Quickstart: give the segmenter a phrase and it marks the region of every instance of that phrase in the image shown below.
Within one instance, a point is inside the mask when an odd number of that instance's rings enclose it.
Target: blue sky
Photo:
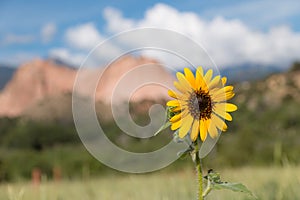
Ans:
[[[131,0],[121,1],[95,1],[91,0],[83,1],[75,0],[71,1],[60,1],[56,0],[48,1],[29,0],[25,1],[19,0],[12,1],[8,0],[1,0],[0,5],[0,63],[9,63],[16,65],[36,57],[57,57],[73,64],[79,64],[84,56],[92,46],[88,45],[97,40],[102,40],[125,29],[147,26],[152,26],[161,28],[165,27],[179,31],[206,45],[219,64],[224,65],[235,65],[248,62],[264,64],[273,64],[288,65],[292,60],[299,59],[300,51],[300,34],[300,1],[282,1],[270,0],[260,1],[256,0],[240,1],[236,0],[220,1],[213,0],[209,1],[192,0],[188,1],[177,0],[161,1],[135,1]],[[209,38],[204,41],[196,35],[201,30],[207,30]],[[164,23],[155,21],[155,13],[167,17]],[[90,34],[95,41],[88,41],[75,33]],[[222,46],[233,49],[232,54],[227,53]],[[232,37],[227,34],[225,30],[230,29],[234,32]],[[266,52],[266,57],[256,59],[262,52]],[[242,52],[239,60],[230,58],[236,57]],[[240,35],[246,35],[248,39],[241,39]],[[258,44],[248,49],[249,44]],[[290,51],[289,55],[285,54],[285,49]],[[191,27],[183,27],[186,23]],[[213,45],[212,41],[220,42]],[[214,31],[216,26],[220,31]],[[274,49],[274,53],[268,52]],[[174,21],[179,23],[174,25]],[[241,49],[240,45],[245,47]],[[220,32],[225,34],[217,34]]]

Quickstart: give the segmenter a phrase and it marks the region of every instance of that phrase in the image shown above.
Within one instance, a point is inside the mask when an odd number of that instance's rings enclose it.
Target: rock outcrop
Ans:
[[[172,87],[173,77],[155,60],[143,57],[124,56],[117,60],[107,67],[102,67],[98,69],[84,69],[82,73],[82,83],[77,89],[78,94],[83,96],[90,95],[92,90],[93,82],[98,81],[98,85],[96,89],[96,101],[100,101],[107,104],[114,103],[122,103],[125,101],[132,101],[136,102],[144,100],[156,100],[168,98],[166,87]],[[52,100],[64,94],[70,95],[73,91],[74,82],[76,81],[77,70],[66,66],[57,64],[53,61],[36,59],[20,66],[12,78],[5,87],[0,94],[0,116],[6,116],[13,117],[20,116],[25,112],[30,114],[30,109],[35,107],[40,102],[47,103],[47,99],[51,99],[51,105],[55,105]]]
[[[76,71],[72,69],[57,65],[50,61],[45,61],[38,59],[31,62],[21,65],[12,78],[5,87],[0,96],[0,116],[8,116],[12,117],[16,116],[20,116],[25,109],[30,106],[38,102],[43,99],[63,93],[71,92],[76,72]]]

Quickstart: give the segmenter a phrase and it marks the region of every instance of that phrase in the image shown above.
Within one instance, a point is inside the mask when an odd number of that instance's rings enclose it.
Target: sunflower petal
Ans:
[[[188,110],[187,109],[183,109],[182,108],[181,113],[176,114],[181,116],[181,118],[183,118],[188,114]],[[172,117],[170,120],[171,122]],[[173,119],[175,120],[177,118]],[[176,116],[172,116],[174,117]],[[177,121],[178,120],[176,120],[176,121]]]
[[[215,114],[228,121],[232,121],[232,117],[229,113],[225,112],[214,112]]]
[[[204,79],[203,74],[203,69],[200,67],[199,67],[196,72],[195,88],[198,89],[207,90],[207,85]]]
[[[211,138],[215,139],[218,135],[218,131],[216,126],[212,120],[212,124],[211,122],[210,125],[208,129],[209,135],[210,133]]]
[[[215,77],[214,77],[210,83],[208,84],[208,88],[211,89],[215,87],[219,84],[220,80],[220,76],[219,75]]]
[[[185,76],[188,81],[193,88],[195,84],[195,79],[194,75],[189,68],[184,68],[184,70]]]
[[[178,82],[174,81],[174,83],[173,83],[176,89],[182,93],[186,93],[187,92],[184,86],[183,86]]]
[[[171,130],[175,130],[179,128],[181,126],[182,120],[178,120],[180,121],[173,122],[171,126]]]
[[[211,94],[215,96],[222,95],[223,95],[227,92],[232,92],[233,90],[233,86],[225,86],[225,87],[218,89],[214,90],[210,93],[213,93]]]
[[[196,141],[199,133],[199,120],[194,120],[192,127],[191,133],[190,137],[192,141]]]
[[[225,103],[216,103],[215,105],[214,103],[213,110],[214,112],[218,114],[221,113],[225,113],[226,111]]]
[[[212,114],[212,120],[218,129],[222,130],[223,131],[227,130],[227,126],[224,120],[223,120],[214,114]]]
[[[217,95],[214,95],[212,92],[211,97],[213,102],[215,102],[226,101],[226,93],[221,94]]]
[[[218,103],[216,104],[215,104],[213,108],[213,112],[219,116],[229,121],[232,121],[232,116],[228,113],[226,111],[225,103]]]
[[[181,113],[178,114],[173,116],[169,121],[173,123],[181,119],[182,115]]]
[[[207,128],[205,120],[200,120],[200,137],[202,141],[206,141],[205,140],[207,136]]]
[[[201,76],[198,72],[196,75],[195,89],[199,90],[201,87],[201,90],[208,91],[207,83],[205,81],[203,76]]]
[[[181,106],[176,106],[178,107],[174,107],[170,110],[172,110],[172,112],[177,112],[182,111],[182,110]]]
[[[209,69],[206,73],[204,77],[204,79],[207,85],[208,84],[209,84],[211,80],[213,74],[213,70],[211,69]]]
[[[182,73],[178,72],[177,71],[176,75],[179,82],[185,89],[186,92],[186,90],[190,91],[192,88],[190,84],[186,78]]]
[[[192,123],[193,121],[193,117],[191,115],[187,115],[186,117],[182,119],[182,124],[180,129],[179,130],[179,137],[181,138],[185,137],[188,132],[191,128]]]
[[[173,90],[168,90],[168,95],[173,98],[176,98],[177,100],[178,96]]]
[[[216,102],[224,101],[229,100],[233,97],[234,97],[235,93],[233,91],[229,91],[225,93],[220,93],[217,95],[216,96],[213,92],[211,95],[213,101]]]
[[[172,106],[177,107],[175,106],[180,106],[180,102],[177,100],[171,100],[167,102],[167,106]]]
[[[226,111],[225,116],[224,118],[228,121],[232,121],[232,116],[228,113]]]
[[[235,96],[235,93],[233,92],[226,92],[226,100],[229,100]]]
[[[232,112],[237,110],[237,106],[231,103],[226,103],[226,112]]]
[[[221,129],[223,132],[227,131],[228,127],[226,123],[224,121],[224,124],[223,129]]]
[[[222,77],[222,80],[221,78],[223,86],[225,86],[227,82],[227,77]]]
[[[204,73],[204,72],[202,67],[200,65],[197,69],[197,71],[202,77]]]

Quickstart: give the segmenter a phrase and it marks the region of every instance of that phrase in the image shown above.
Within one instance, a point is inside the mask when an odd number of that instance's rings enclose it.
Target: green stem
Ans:
[[[207,186],[203,193],[203,197],[206,197],[210,192],[212,190],[210,180],[207,181]]]
[[[198,178],[198,200],[202,200],[204,199],[203,196],[203,178],[202,174],[201,161],[199,155],[199,148],[198,144],[196,145],[195,160],[196,167]]]

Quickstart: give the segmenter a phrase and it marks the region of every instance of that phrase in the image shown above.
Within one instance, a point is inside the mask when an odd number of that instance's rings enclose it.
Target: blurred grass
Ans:
[[[0,199],[41,200],[83,200],[108,199],[112,200],[127,199],[133,200],[138,199],[148,200],[153,199],[166,200],[196,199],[196,179],[191,168],[188,167],[181,171],[173,172],[162,171],[154,173],[139,175],[116,175],[104,176],[87,180],[75,180],[71,181],[65,180],[60,182],[44,181],[39,187],[33,186],[30,182],[10,184],[4,184],[0,185]],[[300,185],[300,167],[295,167],[287,166],[283,168],[278,167],[260,168],[238,168],[224,169],[220,171],[223,181],[242,182],[262,200],[289,200],[300,199],[299,187]],[[222,200],[226,199],[235,200],[246,200],[251,199],[248,195],[227,191],[215,191],[207,196],[207,200]]]

